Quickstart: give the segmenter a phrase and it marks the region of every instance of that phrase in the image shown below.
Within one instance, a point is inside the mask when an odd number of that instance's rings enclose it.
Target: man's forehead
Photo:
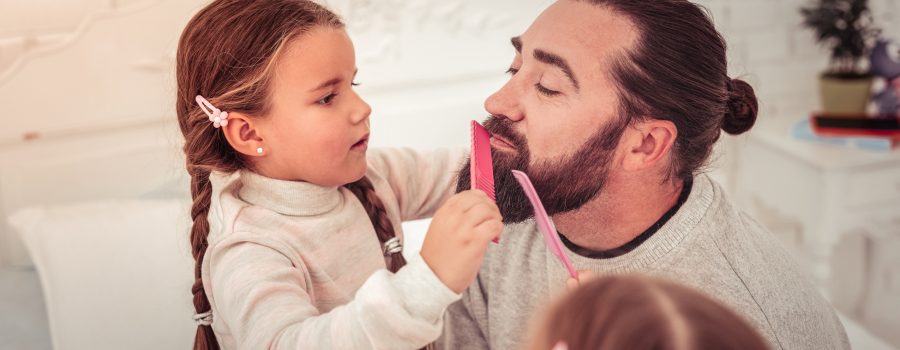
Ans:
[[[537,48],[551,52],[570,60],[576,60],[587,59],[594,62],[607,57],[611,54],[617,54],[630,47],[637,37],[637,32],[629,19],[605,7],[594,5],[584,1],[560,0],[546,9],[519,38],[527,50],[533,50]]]

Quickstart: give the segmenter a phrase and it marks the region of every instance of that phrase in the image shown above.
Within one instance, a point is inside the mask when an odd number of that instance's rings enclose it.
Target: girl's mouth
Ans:
[[[351,150],[356,151],[365,151],[367,148],[369,136],[368,134],[361,139],[357,142],[351,146]]]

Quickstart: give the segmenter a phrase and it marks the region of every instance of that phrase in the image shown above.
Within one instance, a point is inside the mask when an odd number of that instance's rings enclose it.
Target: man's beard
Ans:
[[[578,209],[596,197],[603,189],[608,179],[611,160],[627,122],[624,118],[619,118],[607,124],[593,136],[574,154],[551,160],[543,160],[530,167],[530,153],[526,140],[513,129],[513,123],[509,119],[498,117],[491,117],[483,124],[491,134],[502,137],[515,147],[517,153],[511,154],[492,148],[496,201],[505,223],[517,223],[533,217],[533,208],[510,170],[519,170],[528,174],[548,214],[553,215]],[[470,162],[466,161],[460,170],[457,185],[457,192],[471,189],[470,172]]]

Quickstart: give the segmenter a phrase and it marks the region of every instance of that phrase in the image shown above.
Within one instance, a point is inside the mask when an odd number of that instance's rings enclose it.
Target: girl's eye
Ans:
[[[333,100],[337,95],[337,94],[332,93],[323,98],[316,102],[319,104],[324,105],[330,105]]]
[[[535,86],[538,92],[548,97],[552,97],[556,96],[560,94],[560,92],[552,90],[549,89],[543,86],[539,83],[538,82]]]
[[[351,86],[360,86],[360,83],[355,82],[351,82]]]
[[[510,67],[505,73],[512,75],[514,75],[520,70],[515,68],[514,68]]]

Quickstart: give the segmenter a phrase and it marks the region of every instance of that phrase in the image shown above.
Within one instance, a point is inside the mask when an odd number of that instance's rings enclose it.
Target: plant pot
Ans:
[[[838,78],[822,74],[819,79],[821,102],[822,101],[823,112],[827,114],[837,114],[865,116],[866,108],[870,99],[873,77],[869,76],[864,76],[857,78],[850,79],[846,78]]]

